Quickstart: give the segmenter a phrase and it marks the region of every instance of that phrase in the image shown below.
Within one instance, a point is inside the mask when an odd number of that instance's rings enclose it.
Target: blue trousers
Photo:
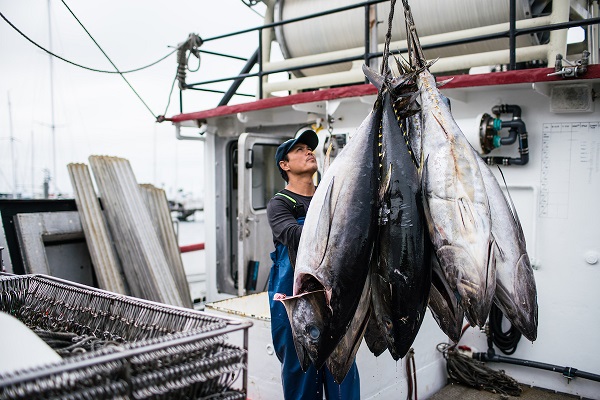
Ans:
[[[275,252],[271,253],[273,264],[270,272],[268,293],[271,313],[271,332],[276,354],[282,365],[281,375],[285,400],[322,400],[325,392],[326,399],[355,400],[360,399],[360,384],[358,371],[355,361],[340,386],[336,383],[326,366],[318,370],[311,364],[306,372],[302,371],[295,348],[291,328],[285,308],[281,302],[273,300],[273,296],[276,292],[292,296],[293,284],[293,268],[289,260],[287,247],[278,242]]]

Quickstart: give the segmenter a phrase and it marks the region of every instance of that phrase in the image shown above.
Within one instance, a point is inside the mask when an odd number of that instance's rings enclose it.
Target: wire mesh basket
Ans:
[[[0,276],[0,310],[11,314],[36,332],[44,332],[55,336],[70,335],[110,344],[83,349],[80,345],[77,352],[58,353],[64,357],[61,362],[0,375],[0,399],[106,399],[110,398],[137,399],[244,399],[247,385],[247,349],[234,346],[226,342],[228,332],[243,330],[247,344],[247,332],[252,323],[212,316],[204,313],[128,297],[43,275]],[[234,384],[241,375],[243,381]]]

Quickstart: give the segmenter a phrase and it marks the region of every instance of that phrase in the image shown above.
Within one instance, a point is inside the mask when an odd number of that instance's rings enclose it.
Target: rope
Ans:
[[[390,12],[388,18],[388,29],[386,33],[386,36],[383,53],[383,58],[380,71],[381,75],[385,75],[388,69],[388,59],[390,55],[389,46],[391,41],[392,23],[393,19],[396,0],[391,0],[390,8]]]
[[[262,18],[264,18],[264,15],[262,15],[252,7],[259,3],[259,1],[257,0],[242,0],[242,3],[247,6],[250,10],[254,12],[254,13]]]
[[[116,71],[102,70],[89,67],[79,64],[64,58],[48,50],[37,43],[30,38],[20,30],[13,24],[0,12],[0,16],[18,33],[28,41],[46,53],[54,57],[74,66],[87,70],[94,72],[112,74],[118,74],[116,73],[125,74],[140,71],[148,68],[155,65],[164,60],[174,53],[178,49],[175,49],[163,57],[156,61],[145,66],[125,71]]]
[[[414,394],[414,400],[418,400],[417,381],[416,370],[416,366],[414,356],[414,349],[410,348],[407,354],[406,363],[406,370],[408,387],[407,400],[413,400],[413,392]]]
[[[62,0],[61,1],[76,20],[92,40],[104,55],[127,84],[152,115],[156,120],[157,117],[150,108],[133,87],[127,79],[119,70],[117,67],[106,53],[96,41],[89,32],[72,11],[65,2],[66,1]]]
[[[410,7],[407,0],[402,0],[404,9],[406,27],[407,35],[407,46],[408,50],[409,58],[414,63],[413,68],[417,69],[422,68],[426,66],[426,61],[418,36]]]
[[[462,354],[447,343],[441,343],[436,347],[443,355],[447,362],[447,373],[449,378],[454,381],[477,389],[505,395],[519,396],[522,390],[517,381],[501,370],[497,371],[488,367],[482,362],[473,359]]]
[[[184,90],[187,86],[185,82],[186,74],[186,70],[189,70],[188,66],[189,58],[191,54],[195,55],[198,59],[200,64],[200,53],[198,49],[202,44],[203,40],[196,34],[190,33],[187,40],[179,45],[177,49],[177,61],[178,65],[177,74],[177,79],[179,82],[179,89]],[[186,55],[189,50],[190,54]],[[200,66],[199,64],[198,70]]]
[[[165,108],[165,110],[163,114],[158,116],[157,118],[157,122],[162,122],[166,120],[165,116],[167,115],[168,108],[170,104],[173,91],[175,84],[175,83],[177,80],[178,75],[176,74],[174,79],[173,80],[168,98],[167,104]]]

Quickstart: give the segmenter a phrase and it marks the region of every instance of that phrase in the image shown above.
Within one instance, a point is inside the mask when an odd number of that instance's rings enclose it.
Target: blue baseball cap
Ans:
[[[298,143],[302,143],[305,144],[313,150],[317,148],[319,141],[317,134],[312,130],[305,130],[296,138],[288,140],[280,145],[277,149],[275,159],[276,157],[276,164],[281,173],[285,172],[281,168],[279,164],[283,159],[285,155],[289,152],[294,145]]]

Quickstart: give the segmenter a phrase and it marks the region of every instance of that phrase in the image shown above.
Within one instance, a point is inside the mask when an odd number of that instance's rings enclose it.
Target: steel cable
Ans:
[[[117,67],[106,53],[96,41],[89,32],[72,11],[65,2],[66,1],[62,0],[61,1],[76,20],[100,50],[127,84],[138,98],[144,105],[156,120],[158,115],[155,114],[141,97],[124,75],[121,73]]]
[[[124,71],[116,71],[102,70],[89,67],[79,64],[64,58],[48,50],[34,41],[25,34],[6,18],[2,12],[0,12],[0,16],[18,33],[35,46],[48,54],[65,62],[74,66],[94,72],[112,74],[125,74],[129,73],[136,72],[146,69],[155,65],[164,60],[177,51],[177,49],[175,49],[163,57],[156,61],[142,67]]]

